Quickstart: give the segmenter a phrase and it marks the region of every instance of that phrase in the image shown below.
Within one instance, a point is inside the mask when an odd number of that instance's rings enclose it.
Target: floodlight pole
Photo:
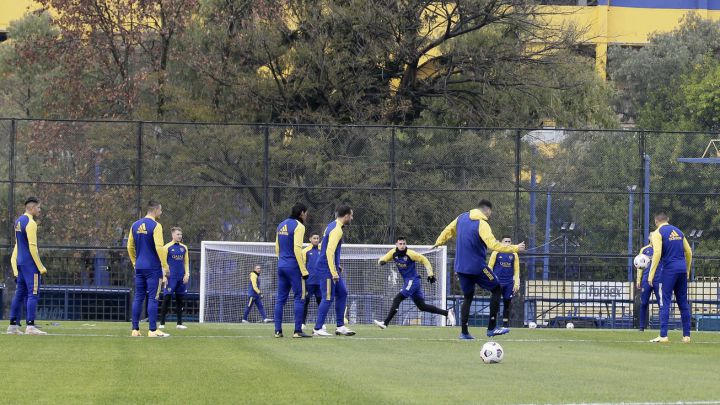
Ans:
[[[537,151],[535,146],[531,144],[531,153],[530,194],[529,198],[530,210],[529,216],[530,220],[530,230],[528,251],[532,254],[528,258],[528,280],[535,280],[535,264],[536,232],[537,221],[536,218],[536,196],[537,182],[535,166],[535,158]]]
[[[634,193],[638,187],[635,185],[631,186],[628,186],[627,189],[629,193],[629,199],[628,222],[628,257],[628,281],[632,282],[633,276],[633,225],[634,203]]]
[[[551,210],[552,202],[551,191],[555,184],[553,183],[548,186],[547,193],[546,216],[545,236],[543,253],[544,251],[543,266],[543,280],[549,280],[549,255],[550,251],[551,223]]]
[[[644,201],[644,214],[643,235],[645,243],[649,243],[649,234],[650,212],[650,166],[651,158],[648,154],[644,154],[644,183],[643,187]]]

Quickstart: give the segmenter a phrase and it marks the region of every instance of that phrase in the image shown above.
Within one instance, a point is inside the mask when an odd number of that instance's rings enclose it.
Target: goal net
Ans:
[[[200,322],[219,322],[236,323],[241,322],[244,310],[248,303],[249,274],[257,264],[263,268],[258,282],[263,295],[263,303],[268,317],[272,318],[277,292],[277,260],[274,243],[256,242],[236,242],[202,241],[201,249]],[[373,319],[384,320],[389,310],[394,297],[402,288],[403,280],[393,263],[379,266],[377,261],[391,249],[394,245],[364,245],[342,244],[341,266],[344,270],[343,275],[348,291],[346,315],[349,324],[371,324]],[[437,283],[431,284],[426,281],[426,272],[423,265],[418,263],[418,273],[422,279],[426,302],[441,308],[446,307],[446,247],[433,249],[429,246],[409,246],[415,251],[427,257],[432,264],[437,279]],[[445,317],[418,311],[411,299],[406,299],[392,323],[407,325],[445,326]],[[292,291],[283,311],[284,317],[283,322],[291,323],[293,315],[293,298]],[[316,320],[317,308],[315,300],[311,297],[307,322],[311,324]],[[335,321],[335,312],[332,306],[325,324],[332,325]],[[249,316],[251,322],[259,321],[260,316],[254,307]]]

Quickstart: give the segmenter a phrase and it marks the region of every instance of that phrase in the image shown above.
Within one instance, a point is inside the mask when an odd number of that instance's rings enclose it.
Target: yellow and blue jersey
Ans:
[[[259,287],[259,273],[255,272],[256,271],[251,271],[249,277],[250,281],[248,287],[248,295],[252,297],[258,297],[261,293],[261,291]]]
[[[642,271],[638,271],[637,278],[637,283],[641,284],[647,281],[652,265],[647,265]],[[650,258],[652,258],[654,254],[654,250],[651,244],[649,244],[641,248],[640,253]],[[659,281],[662,269],[662,266],[660,265],[654,275],[653,284],[658,281]]]
[[[187,275],[189,278],[189,254],[188,247],[182,243],[173,241],[165,245],[165,248],[167,252],[167,260],[170,271],[170,278],[181,279]]]
[[[517,283],[519,286],[519,258],[517,253],[501,253],[494,250],[488,262],[488,267],[492,269],[498,280],[501,285],[505,285]]]
[[[435,243],[436,247],[444,244],[454,236],[456,240],[455,273],[481,275],[486,268],[487,249],[505,253],[514,253],[518,252],[518,247],[514,245],[505,246],[495,238],[487,221],[487,217],[478,209],[474,209],[460,215],[445,228]]]
[[[692,252],[689,244],[683,233],[676,227],[667,223],[659,224],[658,229],[650,235],[653,249],[652,264],[648,278],[653,279],[659,267],[662,268],[663,273],[668,274],[687,273],[689,275],[692,258]]]
[[[46,271],[40,259],[37,241],[37,224],[30,214],[25,213],[18,218],[15,222],[15,235],[16,243],[11,258],[11,265],[14,276],[18,277],[18,266],[28,266],[33,267],[42,273]]]
[[[426,270],[429,277],[434,275],[431,263],[426,257],[410,249],[406,249],[404,252],[395,248],[391,250],[379,260],[384,263],[394,262],[404,281],[419,278],[416,262],[422,263]]]
[[[303,252],[303,243],[305,232],[305,226],[299,221],[289,217],[278,225],[276,235],[276,253],[278,257],[278,268],[298,268],[303,276],[308,275]]]
[[[311,245],[302,250],[305,256],[306,266],[309,273],[309,276],[306,282],[306,284],[312,285],[319,284],[322,280],[317,269],[317,263],[321,253],[320,248],[315,246]]]
[[[325,278],[331,276],[335,278],[339,277],[338,272],[342,247],[343,226],[340,220],[335,220],[327,225],[324,231],[320,247],[320,255],[317,262],[318,273]]]
[[[163,240],[163,233],[162,226],[152,216],[147,216],[133,223],[128,237],[127,248],[132,264],[136,270],[141,270],[168,269],[167,254]]]

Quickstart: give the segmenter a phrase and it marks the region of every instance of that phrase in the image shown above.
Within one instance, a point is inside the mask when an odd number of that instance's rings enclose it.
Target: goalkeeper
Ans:
[[[394,262],[403,278],[403,287],[393,300],[391,308],[385,320],[381,322],[377,320],[372,321],[382,329],[386,328],[397,313],[402,302],[407,298],[411,298],[420,311],[433,313],[447,317],[451,325],[455,324],[454,316],[451,311],[441,309],[426,303],[424,297],[421,280],[416,269],[416,262],[422,263],[426,270],[428,275],[427,279],[429,283],[433,284],[436,280],[430,261],[424,256],[414,251],[407,248],[405,237],[398,237],[396,241],[396,248],[390,250],[386,255],[379,259],[378,264],[383,265],[392,261]]]
[[[487,248],[504,253],[516,253],[525,249],[524,241],[517,245],[505,246],[495,238],[487,221],[492,213],[492,203],[486,200],[480,200],[477,209],[473,209],[460,215],[446,227],[435,242],[435,246],[443,245],[450,239],[454,237],[456,242],[455,272],[459,279],[464,298],[461,310],[461,323],[462,331],[459,339],[475,339],[468,331],[468,322],[471,305],[474,299],[475,284],[491,292],[490,311],[490,316],[487,333],[488,337],[509,333],[509,328],[496,328],[502,289],[492,270],[487,267],[486,258]]]
[[[644,255],[648,257],[648,264],[643,268],[637,268],[637,276],[636,287],[641,290],[640,299],[639,328],[641,332],[648,326],[650,297],[653,293],[659,305],[662,305],[660,298],[660,277],[662,269],[661,264],[653,279],[653,285],[649,285],[648,278],[651,268],[650,263],[654,253],[652,242],[641,249],[640,254]],[[650,239],[652,241],[652,235]]]

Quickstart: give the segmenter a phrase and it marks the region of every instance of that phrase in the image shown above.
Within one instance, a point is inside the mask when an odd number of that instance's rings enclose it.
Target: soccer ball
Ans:
[[[646,255],[642,254],[640,254],[635,257],[633,262],[635,267],[639,269],[644,269],[650,264],[651,260],[651,258]]]
[[[574,324],[572,322],[568,322],[566,325],[567,330],[568,329],[572,329],[574,328]]]
[[[537,324],[534,322],[529,322],[528,324],[528,328],[530,329],[534,329],[537,328]]]
[[[487,364],[500,363],[504,356],[504,351],[502,347],[496,342],[491,341],[484,344],[480,352],[480,356],[483,362]]]

